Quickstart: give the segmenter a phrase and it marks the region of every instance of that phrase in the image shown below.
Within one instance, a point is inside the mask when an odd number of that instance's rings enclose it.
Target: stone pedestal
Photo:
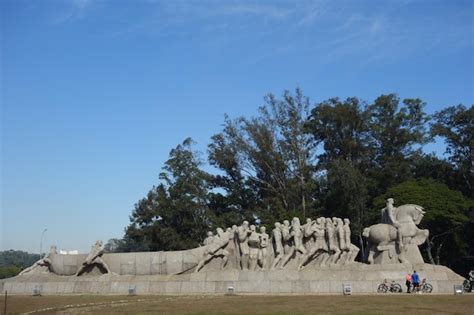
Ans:
[[[404,275],[409,272],[417,271],[421,279],[426,278],[433,286],[433,293],[438,294],[442,293],[452,294],[454,284],[462,284],[464,279],[446,267],[426,264],[413,265],[409,264],[373,265],[355,263],[351,265],[309,268],[301,271],[291,270],[246,271],[234,270],[210,271],[177,275],[121,275],[107,274],[100,276],[61,276],[45,273],[24,275],[2,280],[0,287],[2,294],[7,290],[9,294],[26,295],[31,295],[35,287],[40,287],[42,295],[85,294],[128,294],[129,286],[136,286],[136,294],[168,294],[172,295],[207,294],[226,294],[229,287],[233,287],[236,294],[343,294],[343,284],[351,284],[353,294],[375,294],[378,286],[385,278],[389,281],[394,280],[404,288]]]

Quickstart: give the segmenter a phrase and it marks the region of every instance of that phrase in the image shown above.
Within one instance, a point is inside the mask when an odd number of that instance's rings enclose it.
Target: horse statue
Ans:
[[[364,229],[363,235],[368,241],[367,252],[366,254],[367,260],[370,264],[374,263],[374,255],[387,251],[390,260],[396,253],[399,263],[407,263],[411,262],[406,257],[407,247],[412,244],[417,246],[423,244],[426,240],[429,234],[428,229],[419,229],[418,226],[424,216],[425,212],[421,206],[412,204],[406,204],[392,209],[397,224],[391,224],[381,223],[373,225]],[[418,252],[418,256],[421,256],[417,247]]]

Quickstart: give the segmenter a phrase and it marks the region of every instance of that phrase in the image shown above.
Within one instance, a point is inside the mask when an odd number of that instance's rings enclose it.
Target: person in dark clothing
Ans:
[[[405,277],[407,289],[407,293],[410,293],[411,283],[411,276],[408,272]]]

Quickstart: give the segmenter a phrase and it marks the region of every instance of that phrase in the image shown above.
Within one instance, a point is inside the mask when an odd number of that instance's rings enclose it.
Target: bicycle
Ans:
[[[419,292],[423,293],[431,293],[433,290],[433,286],[429,283],[427,282],[425,278],[424,278],[418,287],[413,291],[410,292],[419,293]]]
[[[402,288],[400,284],[394,282],[393,280],[388,286],[388,281],[384,280],[384,282],[379,285],[377,289],[377,292],[380,293],[385,293],[389,292],[394,293],[400,293],[402,292]]]

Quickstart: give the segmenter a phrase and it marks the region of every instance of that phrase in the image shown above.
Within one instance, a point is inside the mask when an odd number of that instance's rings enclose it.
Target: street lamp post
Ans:
[[[40,244],[40,257],[39,257],[41,260],[42,256],[42,244],[44,235],[47,230],[47,228],[45,228],[42,233],[41,235]]]

